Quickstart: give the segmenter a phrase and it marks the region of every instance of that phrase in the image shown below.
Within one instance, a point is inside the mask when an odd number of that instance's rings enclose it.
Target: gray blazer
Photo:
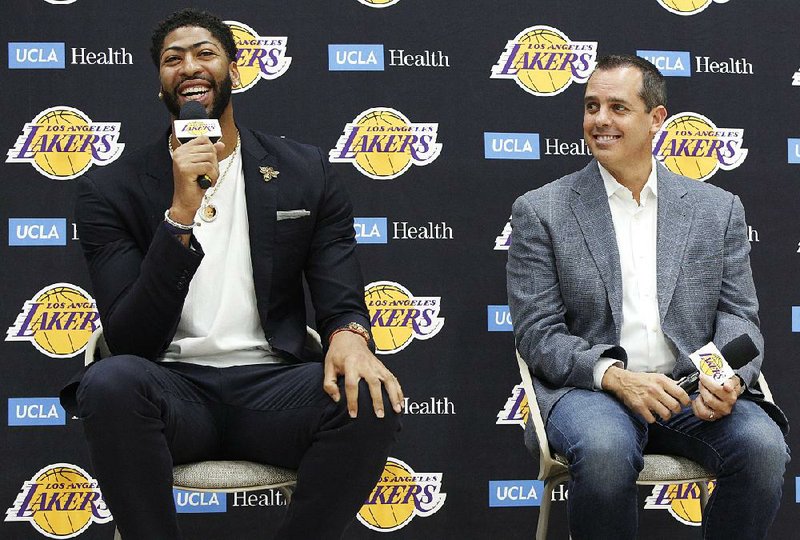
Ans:
[[[593,367],[600,356],[617,358],[627,365],[627,354],[619,344],[622,315],[622,284],[618,249],[608,199],[596,161],[592,160],[585,168],[517,198],[513,206],[511,243],[507,266],[508,296],[517,349],[530,367],[538,402],[545,420],[560,397],[574,388],[593,389]],[[672,377],[677,379],[696,370],[687,355],[712,340],[720,348],[739,335],[749,334],[761,354],[737,372],[748,386],[745,396],[756,401],[764,401],[757,384],[763,356],[763,339],[759,329],[758,304],[749,261],[749,245],[744,210],[739,198],[713,185],[678,176],[659,164],[657,168],[658,186],[657,235],[657,292],[661,326],[666,337],[679,353]],[[786,432],[786,419],[778,409],[765,404],[766,410]]]

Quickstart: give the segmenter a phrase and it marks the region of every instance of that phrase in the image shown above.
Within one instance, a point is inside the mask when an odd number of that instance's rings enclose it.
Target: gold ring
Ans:
[[[713,419],[715,415],[715,414],[712,410],[709,414],[709,420],[713,420]]]

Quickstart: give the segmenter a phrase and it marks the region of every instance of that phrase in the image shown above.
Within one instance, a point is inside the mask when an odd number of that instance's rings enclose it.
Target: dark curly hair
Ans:
[[[150,53],[154,64],[158,69],[160,65],[160,55],[166,36],[175,29],[185,27],[199,27],[208,30],[220,43],[224,49],[230,61],[236,61],[237,49],[230,27],[218,17],[207,12],[188,8],[174,13],[159,23],[152,33]]]

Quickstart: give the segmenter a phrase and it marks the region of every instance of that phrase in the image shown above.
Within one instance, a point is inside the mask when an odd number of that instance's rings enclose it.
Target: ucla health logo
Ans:
[[[650,496],[646,497],[644,509],[667,510],[676,520],[685,525],[696,526],[702,526],[702,520],[700,498],[700,490],[697,483],[661,485],[654,486]],[[709,495],[711,495],[716,486],[716,480],[707,482]]]
[[[329,71],[384,71],[384,46],[381,44],[328,44]]]
[[[660,5],[670,12],[678,15],[687,16],[693,15],[701,12],[707,8],[713,3],[719,3],[717,4],[727,3],[729,0],[657,0]]]
[[[94,122],[80,110],[65,106],[56,106],[40,112],[30,123],[26,123],[14,146],[7,153],[6,163],[29,163],[41,174],[54,180],[64,180],[76,178],[88,170],[93,164],[103,166],[115,161],[121,154],[125,145],[118,142],[120,134],[120,122]]]
[[[41,246],[58,245],[62,246],[66,245],[67,230],[66,229],[66,219],[62,218],[9,218],[9,246]]]
[[[505,406],[498,412],[496,425],[518,425],[524,429],[530,412],[527,396],[522,385],[518,384],[513,388],[510,396],[507,400]]]
[[[354,217],[354,225],[357,243],[364,244],[386,244],[388,241],[387,217]]]
[[[409,465],[398,459],[389,456],[378,482],[357,515],[358,520],[368,528],[378,532],[391,532],[405,527],[416,517],[429,517],[438,511],[445,502],[446,494],[441,492],[442,482],[442,473],[417,473]]]
[[[226,493],[222,492],[202,492],[173,488],[173,497],[177,513],[223,513],[227,511],[227,500]]]
[[[224,21],[231,28],[237,48],[237,64],[240,76],[240,83],[233,88],[234,94],[251,89],[260,79],[273,80],[284,74],[291,64],[292,58],[286,56],[286,52],[288,37],[262,37],[246,24],[235,21]]]
[[[508,42],[498,61],[492,68],[490,78],[505,79],[512,79],[525,91],[537,96],[551,96],[561,93],[574,82],[585,83],[594,69],[597,47],[597,42],[580,42],[570,40],[562,31],[549,26],[539,25],[524,29],[512,40]]]
[[[800,164],[800,138],[788,138],[788,163],[793,164]]]
[[[636,55],[653,63],[663,76],[691,77],[691,54],[687,51],[669,51],[647,50],[637,50]]]
[[[502,481],[489,481],[489,507],[496,507],[541,506],[541,499],[544,489],[543,482],[538,480],[506,480]]]
[[[6,341],[29,341],[42,353],[53,358],[68,358],[76,356],[84,350],[93,331],[101,326],[95,300],[85,291],[79,287],[68,283],[57,283],[41,289],[31,300],[26,301],[14,324],[7,331]]]
[[[65,69],[65,44],[53,42],[8,42],[8,65],[9,69]]]
[[[399,2],[401,0],[358,0],[358,2],[364,5],[374,8],[385,8],[393,5]]]
[[[412,165],[423,166],[430,164],[439,156],[443,144],[437,143],[438,123],[412,123],[404,114],[391,108],[379,107],[368,109],[360,114],[351,122],[347,124],[335,147],[329,153],[329,162],[352,163],[358,171],[370,178],[379,180],[396,178],[408,170]]]
[[[8,398],[8,426],[15,426],[65,425],[66,421],[66,415],[65,411],[61,405],[58,398],[44,397],[37,398]]]
[[[112,520],[112,516],[104,501],[96,480],[80,467],[67,463],[56,463],[42,468],[29,481],[25,481],[12,507],[6,510],[5,522],[21,521],[30,523],[37,532],[49,538],[58,539],[72,538],[81,534],[93,523],[106,523]]]
[[[693,112],[683,112],[672,116],[666,121],[653,140],[653,155],[671,171],[697,180],[704,181],[711,177],[720,169],[731,170],[739,166],[746,158],[748,150],[743,147],[743,129],[735,128],[717,128],[711,120],[700,114]]]
[[[415,339],[426,340],[435,336],[443,327],[445,319],[439,316],[441,305],[441,297],[416,297],[406,288],[398,283],[390,281],[380,281],[371,283],[365,287],[365,298],[371,321],[371,328],[377,354],[393,354],[404,349]]]
[[[510,133],[484,132],[485,159],[503,159],[536,160],[540,159],[540,138],[538,133]]]
[[[512,225],[511,224],[511,218],[510,216],[505,225],[501,234],[496,237],[495,241],[494,250],[503,250],[507,251],[509,249],[511,242]]]
[[[508,305],[489,305],[487,308],[487,330],[491,332],[509,332],[513,331],[512,322]]]

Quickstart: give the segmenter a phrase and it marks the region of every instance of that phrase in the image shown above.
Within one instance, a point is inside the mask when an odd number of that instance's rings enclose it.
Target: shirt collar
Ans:
[[[598,162],[597,164],[602,178],[607,195],[610,199],[618,190],[623,189],[628,190],[623,185],[616,181],[612,174]],[[654,157],[651,157],[651,170],[645,185],[642,191],[643,196],[641,198],[646,200],[651,193],[653,197],[657,197],[657,173],[656,171],[657,163]]]

